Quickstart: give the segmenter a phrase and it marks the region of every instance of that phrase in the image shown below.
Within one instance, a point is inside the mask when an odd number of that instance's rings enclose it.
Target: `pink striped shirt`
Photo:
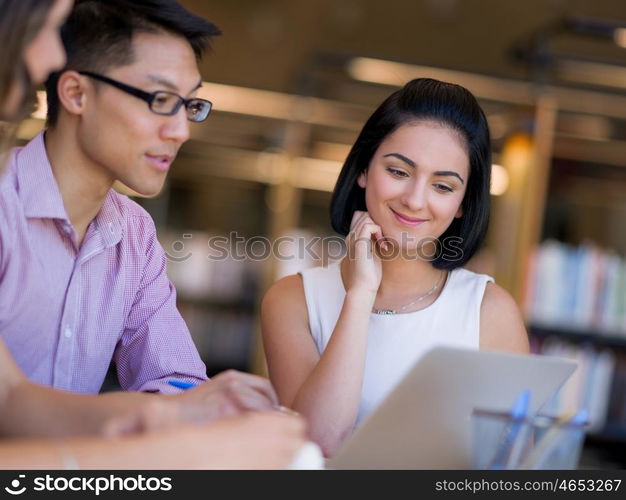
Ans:
[[[111,360],[116,362],[120,384],[124,389],[170,393],[178,390],[166,383],[171,378],[193,382],[206,379],[206,371],[183,320],[176,307],[176,292],[166,274],[166,260],[164,252],[157,240],[155,226],[148,213],[128,198],[110,190],[100,211],[88,228],[81,247],[77,249],[75,234],[67,215],[60,192],[47,157],[43,137],[42,133],[23,148],[14,150],[5,176],[0,182],[0,333],[20,367],[32,381],[62,389],[86,393],[98,393]]]

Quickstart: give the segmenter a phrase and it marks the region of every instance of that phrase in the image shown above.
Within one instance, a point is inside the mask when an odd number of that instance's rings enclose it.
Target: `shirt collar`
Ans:
[[[40,133],[18,152],[16,169],[19,187],[19,195],[24,211],[25,216],[29,218],[41,218],[60,219],[70,223],[57,182],[52,172],[52,168],[47,155],[44,140],[44,131]],[[110,189],[100,210],[94,220],[95,227],[100,233],[106,247],[113,246],[121,240],[123,231],[123,218],[120,208],[119,195]]]
[[[54,177],[44,144],[44,132],[40,132],[36,137],[20,150],[16,158],[17,164],[16,172],[19,188],[19,195],[26,217],[31,218],[47,218],[69,220],[58,185]]]
[[[105,199],[104,204],[94,220],[96,228],[100,233],[107,248],[116,244],[122,239],[123,231],[123,227],[122,223],[123,219],[119,204],[119,195],[112,189],[110,189]]]

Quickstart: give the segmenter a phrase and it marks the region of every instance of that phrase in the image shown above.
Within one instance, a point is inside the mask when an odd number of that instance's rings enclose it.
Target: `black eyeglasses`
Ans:
[[[99,74],[81,70],[80,74],[90,77],[113,86],[127,93],[143,100],[148,104],[151,111],[157,114],[171,116],[177,113],[184,103],[188,120],[195,122],[203,122],[208,116],[212,107],[212,103],[206,99],[196,98],[185,99],[181,96],[175,93],[167,91],[158,91],[150,93]]]

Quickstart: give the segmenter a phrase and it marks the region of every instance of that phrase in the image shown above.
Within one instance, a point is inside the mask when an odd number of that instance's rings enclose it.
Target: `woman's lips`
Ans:
[[[403,214],[401,214],[392,209],[391,210],[397,220],[401,223],[405,225],[412,226],[416,226],[426,221],[427,221],[427,219],[423,219],[410,217]]]

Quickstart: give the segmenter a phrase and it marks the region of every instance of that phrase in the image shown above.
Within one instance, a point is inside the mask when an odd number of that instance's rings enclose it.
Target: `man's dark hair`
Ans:
[[[105,73],[112,68],[129,64],[134,61],[132,46],[133,35],[143,32],[150,33],[166,32],[185,38],[189,43],[198,59],[210,44],[211,38],[222,33],[215,25],[188,11],[174,0],[77,0],[70,15],[61,31],[62,40],[67,53],[67,63],[64,69],[52,75],[46,83],[48,107],[48,126],[54,126],[58,120],[59,104],[57,85],[60,75],[66,70],[86,71]]]
[[[465,264],[481,246],[488,226],[490,207],[489,189],[490,185],[491,161],[490,135],[486,118],[475,97],[462,86],[427,78],[419,78],[411,81],[387,98],[374,112],[367,121],[348,155],[339,176],[331,198],[331,225],[339,233],[346,236],[355,210],[366,211],[365,190],[358,185],[357,180],[360,174],[366,171],[373,156],[384,139],[403,125],[425,121],[433,121],[460,133],[467,145],[470,165],[468,183],[462,204],[463,216],[455,219],[439,239],[439,245],[448,238],[460,238],[462,255],[461,259],[449,260],[443,254],[432,262],[435,268],[452,270]]]

